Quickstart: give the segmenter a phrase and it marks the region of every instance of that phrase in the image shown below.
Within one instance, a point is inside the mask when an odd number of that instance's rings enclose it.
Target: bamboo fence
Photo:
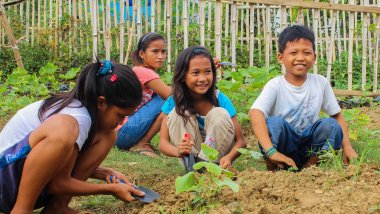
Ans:
[[[332,82],[342,76],[347,76],[347,91],[359,88],[363,91],[369,88],[373,92],[377,92],[378,82],[380,26],[380,0],[329,0],[329,2],[293,0],[196,0],[99,0],[27,0],[18,4],[4,7],[4,11],[12,28],[18,19],[22,24],[21,35],[16,35],[24,39],[20,42],[28,43],[32,46],[46,44],[58,57],[66,51],[70,54],[91,54],[95,57],[117,60],[121,63],[128,63],[132,50],[136,47],[139,37],[144,33],[154,31],[163,35],[167,40],[168,59],[167,64],[167,71],[171,71],[176,57],[181,50],[192,45],[202,45],[210,49],[214,56],[233,63],[250,65],[269,66],[275,62],[278,49],[277,41],[279,33],[287,26],[294,24],[304,24],[314,31],[316,36],[316,50],[318,59],[326,61],[326,66],[319,68],[317,62],[313,67],[313,73],[322,73]],[[8,43],[17,49],[16,38],[9,38],[2,18],[0,24],[0,48],[7,48]],[[342,62],[345,66],[345,75],[332,73],[334,62]],[[360,86],[354,85],[354,78],[361,77]]]

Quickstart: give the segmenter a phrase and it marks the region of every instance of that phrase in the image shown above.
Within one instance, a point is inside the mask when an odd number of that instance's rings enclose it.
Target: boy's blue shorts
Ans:
[[[17,144],[7,149],[0,157],[0,212],[10,213],[12,209],[15,204],[17,198],[19,185],[21,180],[24,163],[30,151],[29,138],[30,133],[26,137]],[[46,205],[48,201],[48,195],[45,187],[37,200],[35,205],[35,209],[40,208]],[[40,165],[35,167],[41,167]]]

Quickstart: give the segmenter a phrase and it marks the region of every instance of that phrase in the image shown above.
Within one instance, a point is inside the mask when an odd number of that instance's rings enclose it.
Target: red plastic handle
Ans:
[[[189,133],[185,133],[184,136],[186,139],[190,140],[190,134]]]

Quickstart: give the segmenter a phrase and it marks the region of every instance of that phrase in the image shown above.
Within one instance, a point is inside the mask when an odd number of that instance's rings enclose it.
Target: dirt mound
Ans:
[[[240,190],[237,194],[227,189],[210,202],[207,208],[203,208],[199,210],[190,203],[194,196],[190,193],[176,195],[174,188],[174,178],[166,180],[154,187],[162,196],[160,200],[155,203],[147,205],[142,208],[133,210],[132,213],[177,213],[189,211],[202,211],[209,213],[360,213],[379,212],[380,207],[380,183],[379,166],[372,166],[368,165],[361,169],[359,176],[355,177],[355,166],[351,166],[344,171],[345,176],[338,172],[334,171],[323,171],[322,169],[315,167],[310,168],[298,173],[283,171],[276,172],[258,171],[253,169],[249,169],[239,173],[237,181],[240,185]]]

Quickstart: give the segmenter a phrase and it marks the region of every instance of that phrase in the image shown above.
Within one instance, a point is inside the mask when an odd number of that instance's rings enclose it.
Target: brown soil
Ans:
[[[240,183],[240,190],[237,194],[226,188],[214,201],[215,208],[207,211],[209,213],[359,213],[380,212],[376,208],[380,203],[380,193],[379,195],[380,183],[379,166],[370,166],[368,165],[361,169],[360,174],[354,182],[354,178],[355,166],[348,167],[345,171],[345,177],[335,171],[325,171],[316,167],[312,167],[298,173],[286,172],[288,171],[270,172],[257,171],[254,169],[249,169],[239,173],[237,182]],[[167,213],[178,213],[191,210],[195,211],[191,205],[191,201],[193,197],[191,193],[176,195],[174,188],[174,178],[163,181],[154,187],[162,196],[160,200],[156,202],[137,209],[129,210],[132,213],[158,213],[163,210]]]

